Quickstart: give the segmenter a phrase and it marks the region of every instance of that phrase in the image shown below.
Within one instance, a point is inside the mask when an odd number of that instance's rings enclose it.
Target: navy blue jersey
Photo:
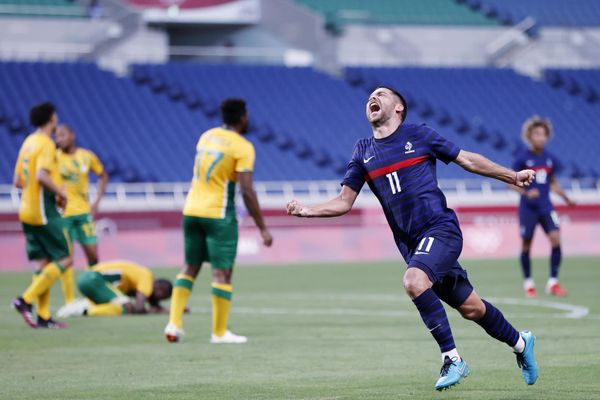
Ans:
[[[444,138],[431,128],[425,125],[402,124],[393,134],[383,139],[370,138],[360,139],[355,145],[353,155],[342,184],[359,192],[366,181],[381,204],[397,245],[404,258],[408,263],[412,253],[425,233],[434,230],[460,232],[458,221],[454,211],[448,208],[445,197],[438,185],[436,173],[436,159],[442,160],[446,164],[456,159],[460,150],[457,146]]]
[[[521,196],[520,205],[521,209],[528,209],[540,213],[548,213],[554,209],[550,200],[550,184],[556,173],[560,172],[562,168],[561,164],[556,157],[545,150],[540,154],[536,154],[529,149],[518,153],[512,168],[516,170],[531,169],[536,172],[536,176],[532,184],[525,190],[530,190],[534,188],[539,189],[540,197],[533,199],[528,199],[525,195]]]

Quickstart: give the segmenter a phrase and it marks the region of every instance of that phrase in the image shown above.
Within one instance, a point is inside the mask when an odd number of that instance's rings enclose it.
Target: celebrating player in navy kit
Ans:
[[[552,127],[549,121],[538,117],[532,117],[524,123],[522,132],[523,138],[528,144],[529,148],[518,155],[513,166],[516,169],[528,168],[536,171],[536,176],[532,185],[526,189],[524,188],[514,187],[521,195],[519,210],[520,230],[522,241],[521,266],[524,277],[524,289],[527,297],[537,297],[534,280],[531,276],[530,249],[535,228],[539,223],[547,234],[551,244],[550,271],[550,276],[545,289],[548,294],[563,297],[567,295],[566,290],[562,288],[558,282],[558,275],[561,259],[561,250],[558,217],[550,200],[550,191],[555,192],[570,206],[575,204],[565,193],[556,179],[555,174],[561,170],[561,163],[544,148],[546,144],[552,135]]]
[[[538,373],[534,352],[535,337],[528,331],[519,333],[494,306],[478,296],[468,279],[466,272],[457,261],[462,249],[462,235],[455,212],[447,207],[445,196],[438,187],[436,172],[436,158],[446,163],[453,161],[470,172],[498,179],[521,187],[528,186],[536,173],[529,169],[516,172],[498,165],[478,154],[462,150],[427,126],[403,124],[407,113],[407,104],[400,94],[388,87],[379,87],[370,95],[366,107],[367,117],[372,127],[373,136],[357,142],[338,197],[317,206],[307,207],[295,200],[287,204],[287,213],[300,217],[331,217],[340,216],[350,211],[363,185],[367,183],[380,202],[399,249],[408,266],[404,275],[404,288],[416,306],[423,321],[440,347],[443,364],[435,388],[441,390],[451,387],[469,374],[469,368],[457,351],[445,310],[440,300],[457,309],[464,318],[475,321],[492,337],[507,344],[514,350],[525,382],[530,385],[535,383]]]

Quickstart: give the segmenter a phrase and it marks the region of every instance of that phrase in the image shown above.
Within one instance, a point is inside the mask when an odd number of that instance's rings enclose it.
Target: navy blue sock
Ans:
[[[482,300],[486,307],[486,312],[483,318],[475,322],[478,324],[492,337],[507,344],[512,347],[516,344],[519,338],[519,332],[506,320],[501,311],[496,308],[485,300]]]
[[[522,270],[524,278],[526,279],[531,277],[531,264],[530,255],[529,251],[525,252],[522,252],[520,257],[521,265]]]
[[[557,278],[558,276],[561,261],[562,255],[560,246],[553,248],[552,249],[550,261],[550,274],[551,278]]]
[[[417,297],[413,301],[419,312],[423,321],[438,344],[441,352],[450,351],[456,347],[453,338],[448,319],[444,308],[439,298],[431,288],[430,288]]]

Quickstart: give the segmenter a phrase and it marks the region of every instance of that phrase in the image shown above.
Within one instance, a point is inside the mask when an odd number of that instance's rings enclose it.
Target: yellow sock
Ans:
[[[38,302],[37,313],[39,317],[45,320],[46,320],[50,319],[51,315],[50,306],[50,287],[48,290],[38,297]]]
[[[104,304],[100,304],[91,306],[87,311],[87,316],[118,316],[123,314],[123,306],[119,304],[109,303]]]
[[[227,284],[212,283],[212,295],[211,297],[213,309],[212,318],[212,330],[214,335],[219,336],[223,336],[227,329],[229,313],[231,308],[232,286]]]
[[[47,320],[51,317],[50,308],[50,289],[39,296],[37,300],[38,303],[37,308],[37,312],[38,316],[46,320]],[[32,282],[39,278],[39,273],[33,274]]]
[[[194,282],[194,278],[185,274],[178,274],[174,286],[171,298],[169,322],[170,324],[174,324],[176,327],[181,328],[183,324],[182,320],[183,318],[183,314],[193,287]]]
[[[53,262],[46,265],[42,270],[39,275],[27,289],[23,294],[22,297],[26,303],[31,304],[47,291],[61,274],[65,269],[56,262]]]
[[[72,267],[65,270],[60,277],[63,293],[65,304],[71,304],[75,299],[75,288],[74,271]]]

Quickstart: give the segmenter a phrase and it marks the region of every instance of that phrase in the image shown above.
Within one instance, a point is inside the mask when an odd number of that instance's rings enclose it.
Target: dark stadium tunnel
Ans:
[[[152,90],[156,93],[160,93],[164,91],[167,87],[167,85],[165,81],[162,77],[158,75],[155,75],[150,78],[150,82],[149,83]]]
[[[442,108],[439,108],[437,113],[436,120],[441,126],[447,126],[451,124],[453,120],[451,114],[446,110]]]
[[[166,90],[168,96],[171,100],[176,102],[184,98],[184,92],[182,88],[178,85],[176,84],[171,84],[173,85],[168,85],[167,90],[167,92]]]
[[[332,158],[328,151],[323,149],[319,149],[315,151],[314,160],[317,166],[321,167],[325,167],[331,164],[332,162]]]
[[[183,96],[183,100],[188,108],[191,110],[195,110],[201,108],[202,104],[203,104],[201,100],[199,95],[194,92],[195,91],[188,90]]]
[[[23,120],[20,116],[14,115],[8,118],[8,128],[11,133],[15,134],[19,134],[25,132],[26,128],[26,126],[23,121]]]
[[[507,147],[508,143],[507,139],[500,133],[496,131],[497,132],[495,132],[491,134],[492,140],[492,146],[497,150],[503,150]]]
[[[572,77],[566,77],[565,80],[565,89],[567,93],[573,96],[575,96],[581,93],[581,88],[577,80]]]
[[[139,66],[135,66],[134,65],[131,73],[131,77],[134,82],[139,85],[147,84],[150,80],[150,76],[148,70],[143,66]]]
[[[294,141],[289,137],[285,135],[281,134],[277,134],[275,140],[276,147],[283,151],[291,150],[294,146]]]
[[[599,97],[595,88],[589,86],[583,89],[583,96],[585,100],[589,103],[595,103],[598,101]]]
[[[470,124],[465,117],[461,116],[458,116],[455,120],[455,131],[459,134],[464,135],[468,133],[471,128]]]
[[[490,136],[485,127],[481,126],[475,127],[475,131],[473,136],[476,141],[482,143],[480,142],[485,142]]]
[[[559,88],[563,86],[564,84],[564,79],[559,71],[554,70],[550,69],[548,69],[544,71],[544,78],[547,83],[551,86],[555,88]]]
[[[304,140],[302,139],[296,142],[295,151],[296,156],[300,158],[301,159],[305,159],[311,157],[314,153],[312,148],[310,144]]]

